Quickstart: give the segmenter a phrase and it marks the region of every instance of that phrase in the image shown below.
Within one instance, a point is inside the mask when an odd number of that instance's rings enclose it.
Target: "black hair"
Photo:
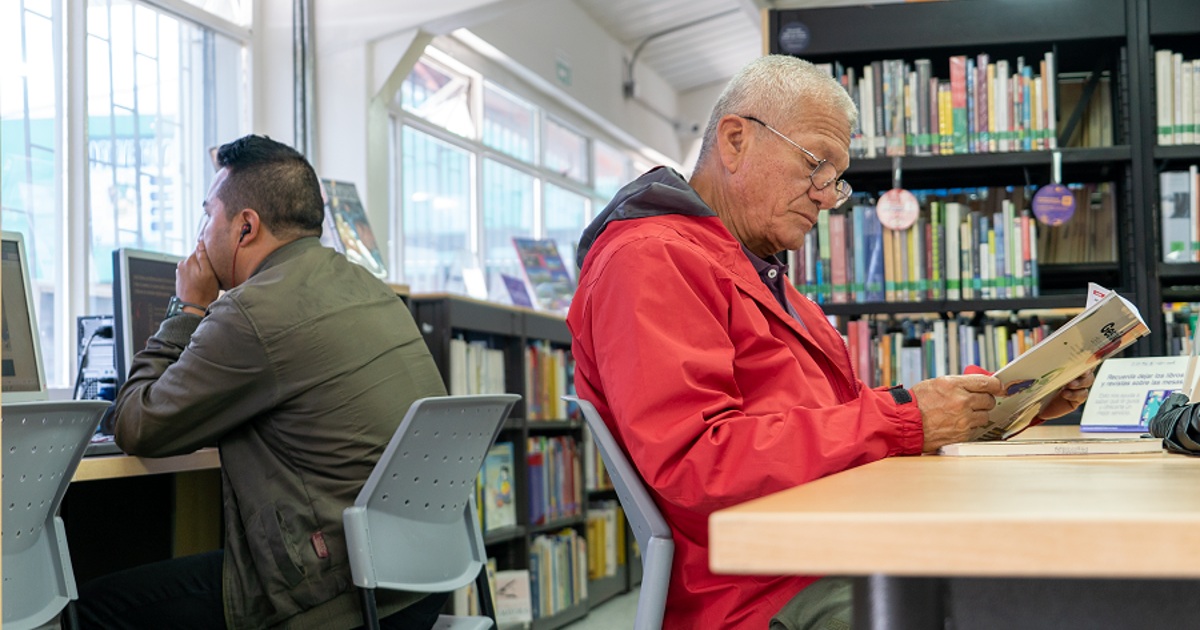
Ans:
[[[314,170],[304,156],[293,148],[264,136],[248,135],[219,147],[217,158],[218,165],[226,169],[228,173],[219,195],[229,217],[243,209],[252,208],[258,213],[263,224],[277,237],[286,239],[320,234],[324,216],[324,207],[320,185]]]

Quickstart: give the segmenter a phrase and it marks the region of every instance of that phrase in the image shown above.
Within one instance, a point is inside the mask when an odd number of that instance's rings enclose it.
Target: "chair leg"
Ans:
[[[376,602],[374,595],[374,589],[364,588],[359,588],[361,602],[363,614],[363,628],[371,630],[380,630],[380,624]]]
[[[476,589],[478,593],[481,613],[485,616],[492,620],[494,629],[499,627],[496,619],[496,615],[494,605],[491,594],[491,589],[488,581],[487,566],[483,565],[479,573],[476,578]]]
[[[77,612],[74,601],[68,601],[61,619],[61,624],[64,630],[77,630],[81,627],[79,621]]]

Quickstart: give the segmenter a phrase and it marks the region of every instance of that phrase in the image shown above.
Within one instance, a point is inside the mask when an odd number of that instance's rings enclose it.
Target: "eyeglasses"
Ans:
[[[841,206],[853,193],[851,185],[843,179],[838,179],[836,167],[831,163],[824,159],[819,158],[808,150],[802,147],[770,125],[755,117],[751,116],[739,115],[741,117],[761,125],[787,143],[802,152],[816,165],[809,175],[810,180],[815,188],[819,190],[824,190],[832,184],[837,194],[836,201],[833,207],[828,209],[835,209]]]

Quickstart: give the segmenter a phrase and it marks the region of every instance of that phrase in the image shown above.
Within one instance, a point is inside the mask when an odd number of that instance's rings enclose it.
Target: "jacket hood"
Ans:
[[[582,269],[584,261],[593,244],[610,222],[673,214],[700,217],[715,217],[715,213],[679,173],[669,167],[659,166],[644,174],[621,189],[604,209],[582,233],[577,250],[576,263],[578,268]]]

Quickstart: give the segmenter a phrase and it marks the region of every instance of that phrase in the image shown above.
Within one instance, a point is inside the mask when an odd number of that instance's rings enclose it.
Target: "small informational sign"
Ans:
[[[1043,224],[1051,226],[1061,225],[1070,219],[1074,214],[1076,205],[1075,198],[1071,191],[1066,186],[1059,184],[1051,184],[1041,187],[1035,194],[1032,201],[1032,210],[1037,219]]]
[[[1101,364],[1083,411],[1080,423],[1082,431],[1100,432],[1119,431],[1141,432],[1146,430],[1149,421],[1157,412],[1159,407],[1168,396],[1182,387],[1188,360],[1187,356],[1168,357],[1109,358]]]
[[[917,198],[910,191],[900,188],[893,188],[882,195],[877,203],[876,212],[879,221],[887,228],[898,231],[906,230],[913,225],[918,217],[920,208]]]

